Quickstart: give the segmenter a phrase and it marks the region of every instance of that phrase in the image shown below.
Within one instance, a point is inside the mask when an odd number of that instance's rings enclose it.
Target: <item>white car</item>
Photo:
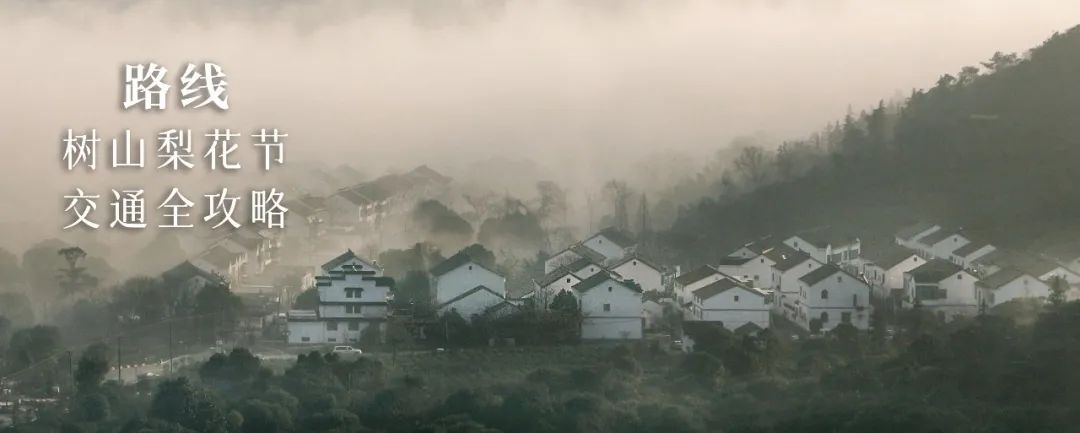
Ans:
[[[331,352],[336,354],[343,355],[360,355],[363,353],[360,349],[349,346],[334,346]]]

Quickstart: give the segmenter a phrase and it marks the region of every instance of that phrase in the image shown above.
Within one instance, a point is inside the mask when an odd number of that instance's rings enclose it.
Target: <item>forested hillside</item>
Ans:
[[[687,248],[683,261],[708,260],[751,238],[827,225],[867,238],[882,237],[899,225],[917,219],[930,219],[976,231],[1000,244],[1022,249],[1052,242],[1080,228],[1080,58],[1080,27],[1050,37],[1046,42],[1024,54],[997,53],[981,65],[964,67],[959,73],[943,75],[931,89],[913,91],[906,100],[854,114],[805,140],[785,143],[776,151],[744,151],[735,162],[741,187],[734,193],[728,184],[718,185],[717,197],[685,210],[660,244]]]

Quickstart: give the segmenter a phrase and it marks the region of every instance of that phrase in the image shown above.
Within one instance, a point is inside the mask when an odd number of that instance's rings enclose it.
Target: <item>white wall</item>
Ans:
[[[767,303],[764,295],[738,287],[725,291],[705,300],[699,298],[695,301],[700,312],[700,320],[714,322],[720,322],[729,330],[734,330],[750,322],[764,329],[770,327],[770,307]]]
[[[489,308],[504,301],[504,299],[485,290],[480,290],[468,296],[440,309],[440,313],[451,310],[455,310],[459,315],[467,320],[471,320],[474,315],[479,315]]]
[[[966,245],[971,242],[967,238],[959,234],[953,234],[929,247],[927,250],[930,254],[936,257],[948,260],[954,251]]]
[[[584,292],[579,292],[579,301],[582,313],[585,318],[582,329],[583,338],[617,338],[621,332],[628,330],[632,331],[629,338],[641,338],[641,326],[642,306],[641,293],[632,290],[613,280],[609,279],[606,283],[599,284]],[[586,323],[589,323],[591,335],[605,335],[601,337],[586,337]],[[603,309],[605,305],[609,306],[608,310]],[[615,331],[619,333],[610,334]]]
[[[712,283],[720,280],[723,276],[718,273],[714,273],[707,277],[683,286],[678,287],[679,294],[681,303],[690,302],[693,298],[693,292]]]
[[[822,263],[809,257],[807,260],[802,263],[779,274],[778,279],[778,285],[781,293],[777,293],[778,300],[775,307],[787,317],[791,318],[791,314],[795,311],[795,301],[798,297],[801,283],[799,279],[807,274],[821,267]]]
[[[630,259],[619,266],[612,269],[611,270],[619,274],[625,280],[632,280],[640,286],[643,291],[652,290],[661,291],[663,288],[661,272],[649,265],[636,259]]]
[[[976,286],[977,278],[964,271],[959,271],[938,282],[939,289],[945,290],[946,297],[942,299],[924,299],[919,301],[922,306],[929,310],[938,312],[948,321],[960,316],[970,316],[978,313],[978,301],[980,296]],[[905,288],[908,298],[905,303],[909,305],[915,302],[916,297],[916,285],[909,274],[905,279]]]
[[[578,254],[568,249],[567,249],[549,258],[545,261],[545,274],[548,274],[563,266],[567,265],[581,258]]]
[[[982,299],[988,307],[993,307],[1012,300],[1021,298],[1044,299],[1048,298],[1051,292],[1050,287],[1045,283],[1029,275],[1022,275],[1016,279],[994,290],[988,289],[982,289],[983,298]]]
[[[480,285],[487,287],[505,297],[505,278],[474,263],[470,262],[440,276],[436,280],[436,304],[439,305]]]
[[[797,322],[808,330],[810,320],[821,317],[823,312],[828,314],[828,320],[823,323],[822,330],[830,330],[841,323],[845,313],[850,315],[850,323],[858,329],[869,329],[870,307],[869,303],[870,289],[868,285],[852,276],[842,272],[837,273],[819,282],[812,286],[802,283],[801,316]],[[828,291],[828,298],[822,298],[822,291]]]
[[[827,263],[829,252],[827,248],[819,248],[796,235],[790,237],[783,242],[786,245],[792,248],[810,255],[814,259],[822,263]]]
[[[591,237],[582,244],[601,254],[609,261],[621,260],[628,252],[623,248],[619,246],[606,237],[598,234]]]

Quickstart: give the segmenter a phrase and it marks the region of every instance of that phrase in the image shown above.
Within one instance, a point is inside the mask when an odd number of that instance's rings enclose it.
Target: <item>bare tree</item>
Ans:
[[[734,161],[735,168],[743,178],[746,183],[751,187],[761,186],[767,178],[768,172],[768,158],[764,149],[756,145],[751,145],[742,148],[739,154]]]

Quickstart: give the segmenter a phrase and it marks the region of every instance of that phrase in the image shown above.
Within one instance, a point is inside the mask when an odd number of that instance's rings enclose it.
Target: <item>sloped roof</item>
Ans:
[[[786,245],[780,244],[764,252],[764,255],[775,263],[773,267],[781,271],[785,271],[795,267],[803,263],[811,257],[807,254],[797,250]]]
[[[991,245],[990,243],[985,241],[979,240],[971,240],[969,243],[959,248],[952,253],[959,257],[965,257],[983,248]]]
[[[478,261],[474,259],[467,253],[463,250],[441,262],[431,269],[430,273],[436,277],[443,275],[466,264],[471,263],[497,275],[502,275],[497,272],[485,266]]]
[[[609,280],[619,283],[621,285],[639,293],[643,292],[639,285],[631,281],[624,281],[617,278],[608,271],[604,270],[599,272],[588,278],[574,285],[572,288],[577,291],[583,293]]]
[[[589,260],[595,263],[602,263],[607,259],[604,255],[580,243],[567,247],[567,249],[581,257]]]
[[[224,280],[221,276],[209,270],[204,269],[186,260],[185,261],[162,273],[162,277],[167,280],[182,281],[196,276],[200,276],[208,280],[213,281],[223,282]]]
[[[884,244],[873,248],[867,248],[862,251],[861,255],[874,264],[884,269],[888,270],[906,260],[917,253],[913,251],[895,244]]]
[[[720,266],[738,266],[754,260],[754,258],[746,258],[734,256],[728,256],[718,260],[717,265]]]
[[[837,273],[844,273],[843,270],[833,264],[826,264],[806,274],[800,278],[800,280],[811,286],[836,274]]]
[[[676,277],[676,282],[681,285],[685,286],[701,280],[710,276],[721,273],[715,268],[708,265],[703,265],[689,272]]]
[[[858,238],[850,234],[839,231],[830,227],[825,227],[817,229],[806,231],[794,234],[817,248],[824,248],[830,245],[834,246],[845,245],[855,242]]]
[[[939,229],[924,236],[917,239],[918,242],[924,245],[931,246],[936,244],[944,240],[953,235],[962,235],[962,231],[955,230]]]
[[[936,226],[936,224],[925,222],[919,222],[900,229],[895,235],[895,237],[904,240],[910,241],[917,235]],[[940,231],[940,227],[939,229],[935,231]]]
[[[501,299],[504,299],[502,295],[483,285],[479,285],[455,297],[450,299],[438,306],[440,309],[466,298],[478,292],[485,291],[490,293]]]
[[[694,291],[693,295],[702,299],[706,300],[726,291],[735,288],[740,288],[752,294],[765,297],[766,293],[756,288],[747,286],[729,277],[719,280]]]
[[[979,280],[976,284],[982,287],[993,289],[999,288],[1023,276],[1028,275],[1025,271],[1012,267],[1006,267],[991,275]]]
[[[349,248],[346,252],[334,258],[327,262],[322,265],[322,269],[327,272],[351,260],[358,260],[367,264],[372,265],[358,256]]]
[[[624,258],[609,266],[610,269],[614,269],[619,267],[626,263],[633,261],[639,262],[659,272],[661,269],[660,267],[655,265],[649,260],[636,253],[632,253],[625,256]]]
[[[219,245],[218,244],[198,257],[214,266],[224,269],[226,269],[234,263],[241,255],[240,253],[235,253]]]
[[[1054,261],[1043,258],[1028,256],[1015,255],[1003,260],[1004,263],[1011,266],[1028,272],[1036,276],[1041,276],[1052,271],[1057,268],[1067,269],[1066,267]]]
[[[567,276],[572,276],[572,272],[567,266],[562,266],[541,278],[542,279],[535,281],[539,287],[545,287]],[[573,278],[577,278],[576,276]]]
[[[908,272],[913,277],[916,282],[939,282],[953,275],[962,270],[960,267],[948,261],[940,259],[933,259],[920,266],[915,268]]]

